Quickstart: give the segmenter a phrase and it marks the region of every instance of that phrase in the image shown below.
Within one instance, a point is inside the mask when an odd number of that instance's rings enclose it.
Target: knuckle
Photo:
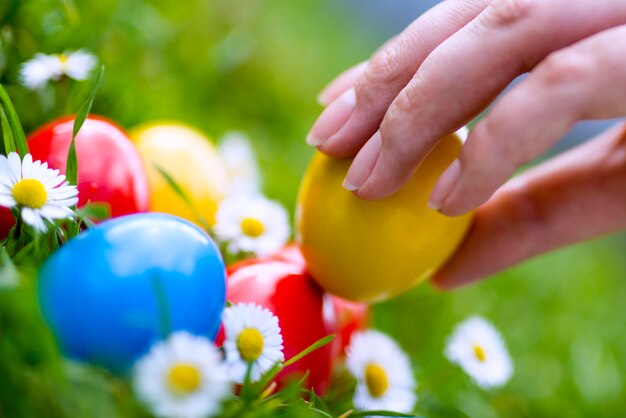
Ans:
[[[524,257],[530,257],[540,252],[542,247],[551,247],[550,243],[554,238],[554,231],[553,220],[550,214],[550,209],[546,207],[545,200],[543,196],[532,191],[532,189],[524,185],[518,189],[513,200],[509,211],[512,217],[522,221],[525,230],[524,239],[519,243],[525,247],[524,253]],[[537,243],[543,244],[538,247]]]
[[[369,80],[370,83],[381,84],[385,84],[392,83],[402,76],[403,72],[402,57],[396,41],[389,43],[381,50],[374,55],[371,59],[365,74],[365,79]]]
[[[561,51],[550,54],[539,66],[537,71],[542,83],[549,86],[556,85],[567,84],[585,79],[594,72],[595,63],[593,58],[588,54],[584,54],[574,51],[566,50],[568,51]]]
[[[390,121],[393,121],[404,118],[412,113],[419,108],[420,103],[415,96],[414,91],[417,91],[414,84],[404,89],[397,95],[389,109],[387,117]]]
[[[489,25],[497,27],[502,26],[510,26],[520,21],[525,20],[534,13],[535,9],[540,5],[541,0],[494,0],[484,12],[483,17]]]
[[[389,111],[383,120],[380,126],[379,131],[380,131],[382,147],[385,148],[395,148],[398,141],[393,139],[398,137],[393,135],[394,119],[389,117]]]
[[[380,131],[382,147],[388,151],[392,151],[399,164],[411,160],[412,154],[409,141],[403,140],[403,136],[398,134],[396,122],[399,120],[388,113],[384,119],[380,126]]]
[[[507,141],[503,134],[505,126],[501,119],[487,116],[472,130],[470,137],[462,155],[467,161],[463,161],[467,166],[472,166],[474,162],[478,162],[496,164],[501,168],[504,163],[517,154],[511,150],[511,141]],[[511,160],[510,164],[517,164]]]

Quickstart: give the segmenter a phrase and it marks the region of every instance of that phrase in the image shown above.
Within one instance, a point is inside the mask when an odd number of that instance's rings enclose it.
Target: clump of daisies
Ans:
[[[226,250],[231,254],[251,253],[261,257],[266,256],[281,249],[286,243],[290,235],[289,217],[285,208],[278,203],[269,199],[258,193],[236,193],[228,196],[220,205],[216,214],[216,221],[213,231],[217,239],[226,245]]]
[[[484,389],[489,389],[502,386],[508,382],[512,376],[514,370],[512,361],[501,336],[491,323],[479,316],[473,316],[458,325],[448,339],[445,355],[452,362],[460,366],[475,382],[478,386]]]
[[[222,361],[220,352],[208,339],[183,332],[178,332],[171,335],[168,339],[153,346],[149,353],[139,360],[134,367],[134,388],[139,399],[159,418],[203,418],[217,414],[221,409],[222,402],[230,396],[232,389],[227,370]]]
[[[0,206],[17,210],[22,221],[29,225],[39,232],[45,232],[48,228],[48,224],[52,223],[57,219],[66,219],[74,217],[74,211],[70,208],[78,203],[78,191],[76,187],[68,184],[64,175],[59,174],[59,170],[50,169],[46,162],[33,161],[31,154],[26,154],[22,161],[17,153],[12,152],[6,157],[0,154]]]
[[[78,50],[76,51],[67,51],[60,54],[51,54],[51,55],[40,53],[35,54],[32,59],[23,63],[20,69],[20,79],[23,85],[32,90],[37,90],[42,88],[49,82],[53,80],[58,80],[65,76],[78,81],[86,80],[91,72],[95,67],[97,63],[96,57],[90,53],[84,50]]]
[[[259,380],[263,374],[270,370],[276,363],[284,361],[283,348],[283,340],[277,317],[268,310],[252,303],[242,303],[227,308],[223,315],[223,323],[225,334],[224,348],[226,364],[228,368],[230,377],[237,383],[243,383],[250,366],[250,380],[254,382]]]
[[[409,413],[414,409],[417,399],[415,392],[416,384],[409,359],[399,346],[389,337],[377,331],[369,330],[354,334],[347,352],[346,366],[350,372],[357,380],[357,384],[353,400],[355,407],[360,410],[385,410],[403,413]]]
[[[228,186],[229,194],[250,193],[258,192],[260,188],[261,178],[259,168],[249,139],[244,133],[233,131],[225,134],[219,144],[218,151],[227,171],[229,184]]]
[[[237,257],[244,255],[252,255],[260,257],[266,256],[279,250],[287,243],[291,233],[288,213],[282,205],[263,196],[260,191],[260,172],[249,139],[243,134],[239,132],[229,132],[220,140],[219,152],[228,172],[229,183],[227,196],[219,205],[216,215],[216,222],[213,228],[213,232],[217,240],[224,245],[225,251],[230,255]]]

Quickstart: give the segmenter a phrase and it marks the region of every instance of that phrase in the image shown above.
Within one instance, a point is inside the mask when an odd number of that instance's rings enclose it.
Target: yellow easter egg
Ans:
[[[144,163],[148,177],[150,193],[150,211],[172,214],[189,220],[201,226],[205,223],[212,227],[215,221],[215,215],[219,204],[225,195],[228,181],[226,169],[210,139],[199,131],[181,123],[165,121],[159,121],[141,125],[131,130],[130,135]],[[189,202],[185,201],[165,177],[169,176],[188,198]]]
[[[385,199],[373,201],[362,200],[342,187],[342,182],[352,161],[333,159],[318,153],[314,157],[303,180],[299,193],[296,224],[298,242],[310,273],[322,288],[333,294],[349,300],[370,302],[381,301],[399,294],[431,276],[455,251],[463,239],[471,223],[472,214],[455,217],[447,217],[427,206],[430,194],[439,176],[459,154],[465,130],[442,139],[418,167],[414,175],[400,191]]]

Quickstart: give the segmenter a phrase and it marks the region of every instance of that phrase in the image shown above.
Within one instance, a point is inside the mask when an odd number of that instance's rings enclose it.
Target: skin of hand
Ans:
[[[544,154],[579,120],[626,117],[626,0],[446,0],[424,14],[377,51],[368,62],[362,63],[340,75],[319,95],[319,101],[326,106],[309,133],[306,141],[331,157],[355,157],[343,185],[363,199],[384,199],[402,187],[439,139],[456,130],[485,110],[516,76],[529,73],[525,79],[501,97],[471,131],[459,157],[443,172],[430,197],[430,206],[451,217],[478,208],[473,228],[456,255],[433,277],[438,288],[449,289],[479,280],[528,258],[565,245],[626,228],[626,125],[620,124],[588,142],[509,180],[518,168]]]

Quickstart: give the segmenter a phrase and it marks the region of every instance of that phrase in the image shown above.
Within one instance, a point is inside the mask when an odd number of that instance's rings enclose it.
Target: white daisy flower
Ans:
[[[67,51],[61,54],[50,55],[39,53],[35,54],[32,59],[22,64],[20,71],[20,78],[22,83],[27,87],[34,90],[42,88],[51,80],[57,80],[64,76],[77,80],[85,80],[96,65],[97,61],[93,55],[83,50],[79,50],[74,52]]]
[[[412,411],[417,399],[415,392],[416,384],[408,357],[392,339],[377,331],[369,330],[356,333],[352,338],[348,349],[346,362],[348,369],[357,380],[357,385],[354,396],[354,406],[360,410],[385,410],[403,413],[408,413]]]
[[[260,186],[260,175],[258,165],[249,139],[243,133],[237,132],[227,132],[221,140],[218,150],[222,160],[225,164],[228,173],[229,181],[229,193],[250,193],[258,191]]]
[[[502,338],[493,325],[483,318],[478,316],[473,316],[458,325],[448,340],[445,355],[450,361],[457,364],[482,388],[487,389],[501,386],[510,380],[513,373],[513,364]]]
[[[242,303],[228,308],[223,313],[223,324],[225,332],[225,339],[223,345],[231,378],[238,383],[243,383],[248,369],[248,364],[252,362],[251,381],[256,381],[276,363],[284,361],[283,348],[283,341],[277,317],[268,310],[252,303]]]
[[[219,350],[206,338],[192,335],[186,332],[178,332],[171,335],[167,340],[155,344],[147,355],[138,360],[133,371],[133,380],[134,388],[140,399],[158,418],[202,418],[215,415],[220,411],[222,401],[231,393],[232,385],[227,378],[227,370],[222,362]]]
[[[59,170],[50,169],[47,164],[40,161],[33,162],[32,156],[28,153],[21,162],[18,153],[12,152],[7,157],[0,155],[0,206],[10,208],[19,207],[23,221],[43,233],[47,228],[44,220],[51,222],[55,219],[73,218],[74,212],[70,207],[78,203],[78,191],[76,187],[66,183],[64,175],[59,175]]]
[[[287,212],[281,205],[259,194],[236,194],[228,196],[220,205],[216,214],[216,222],[214,229],[217,239],[228,244],[227,249],[230,253],[235,254],[242,252],[250,252],[260,256],[266,256],[282,248],[290,237],[290,230]]]

